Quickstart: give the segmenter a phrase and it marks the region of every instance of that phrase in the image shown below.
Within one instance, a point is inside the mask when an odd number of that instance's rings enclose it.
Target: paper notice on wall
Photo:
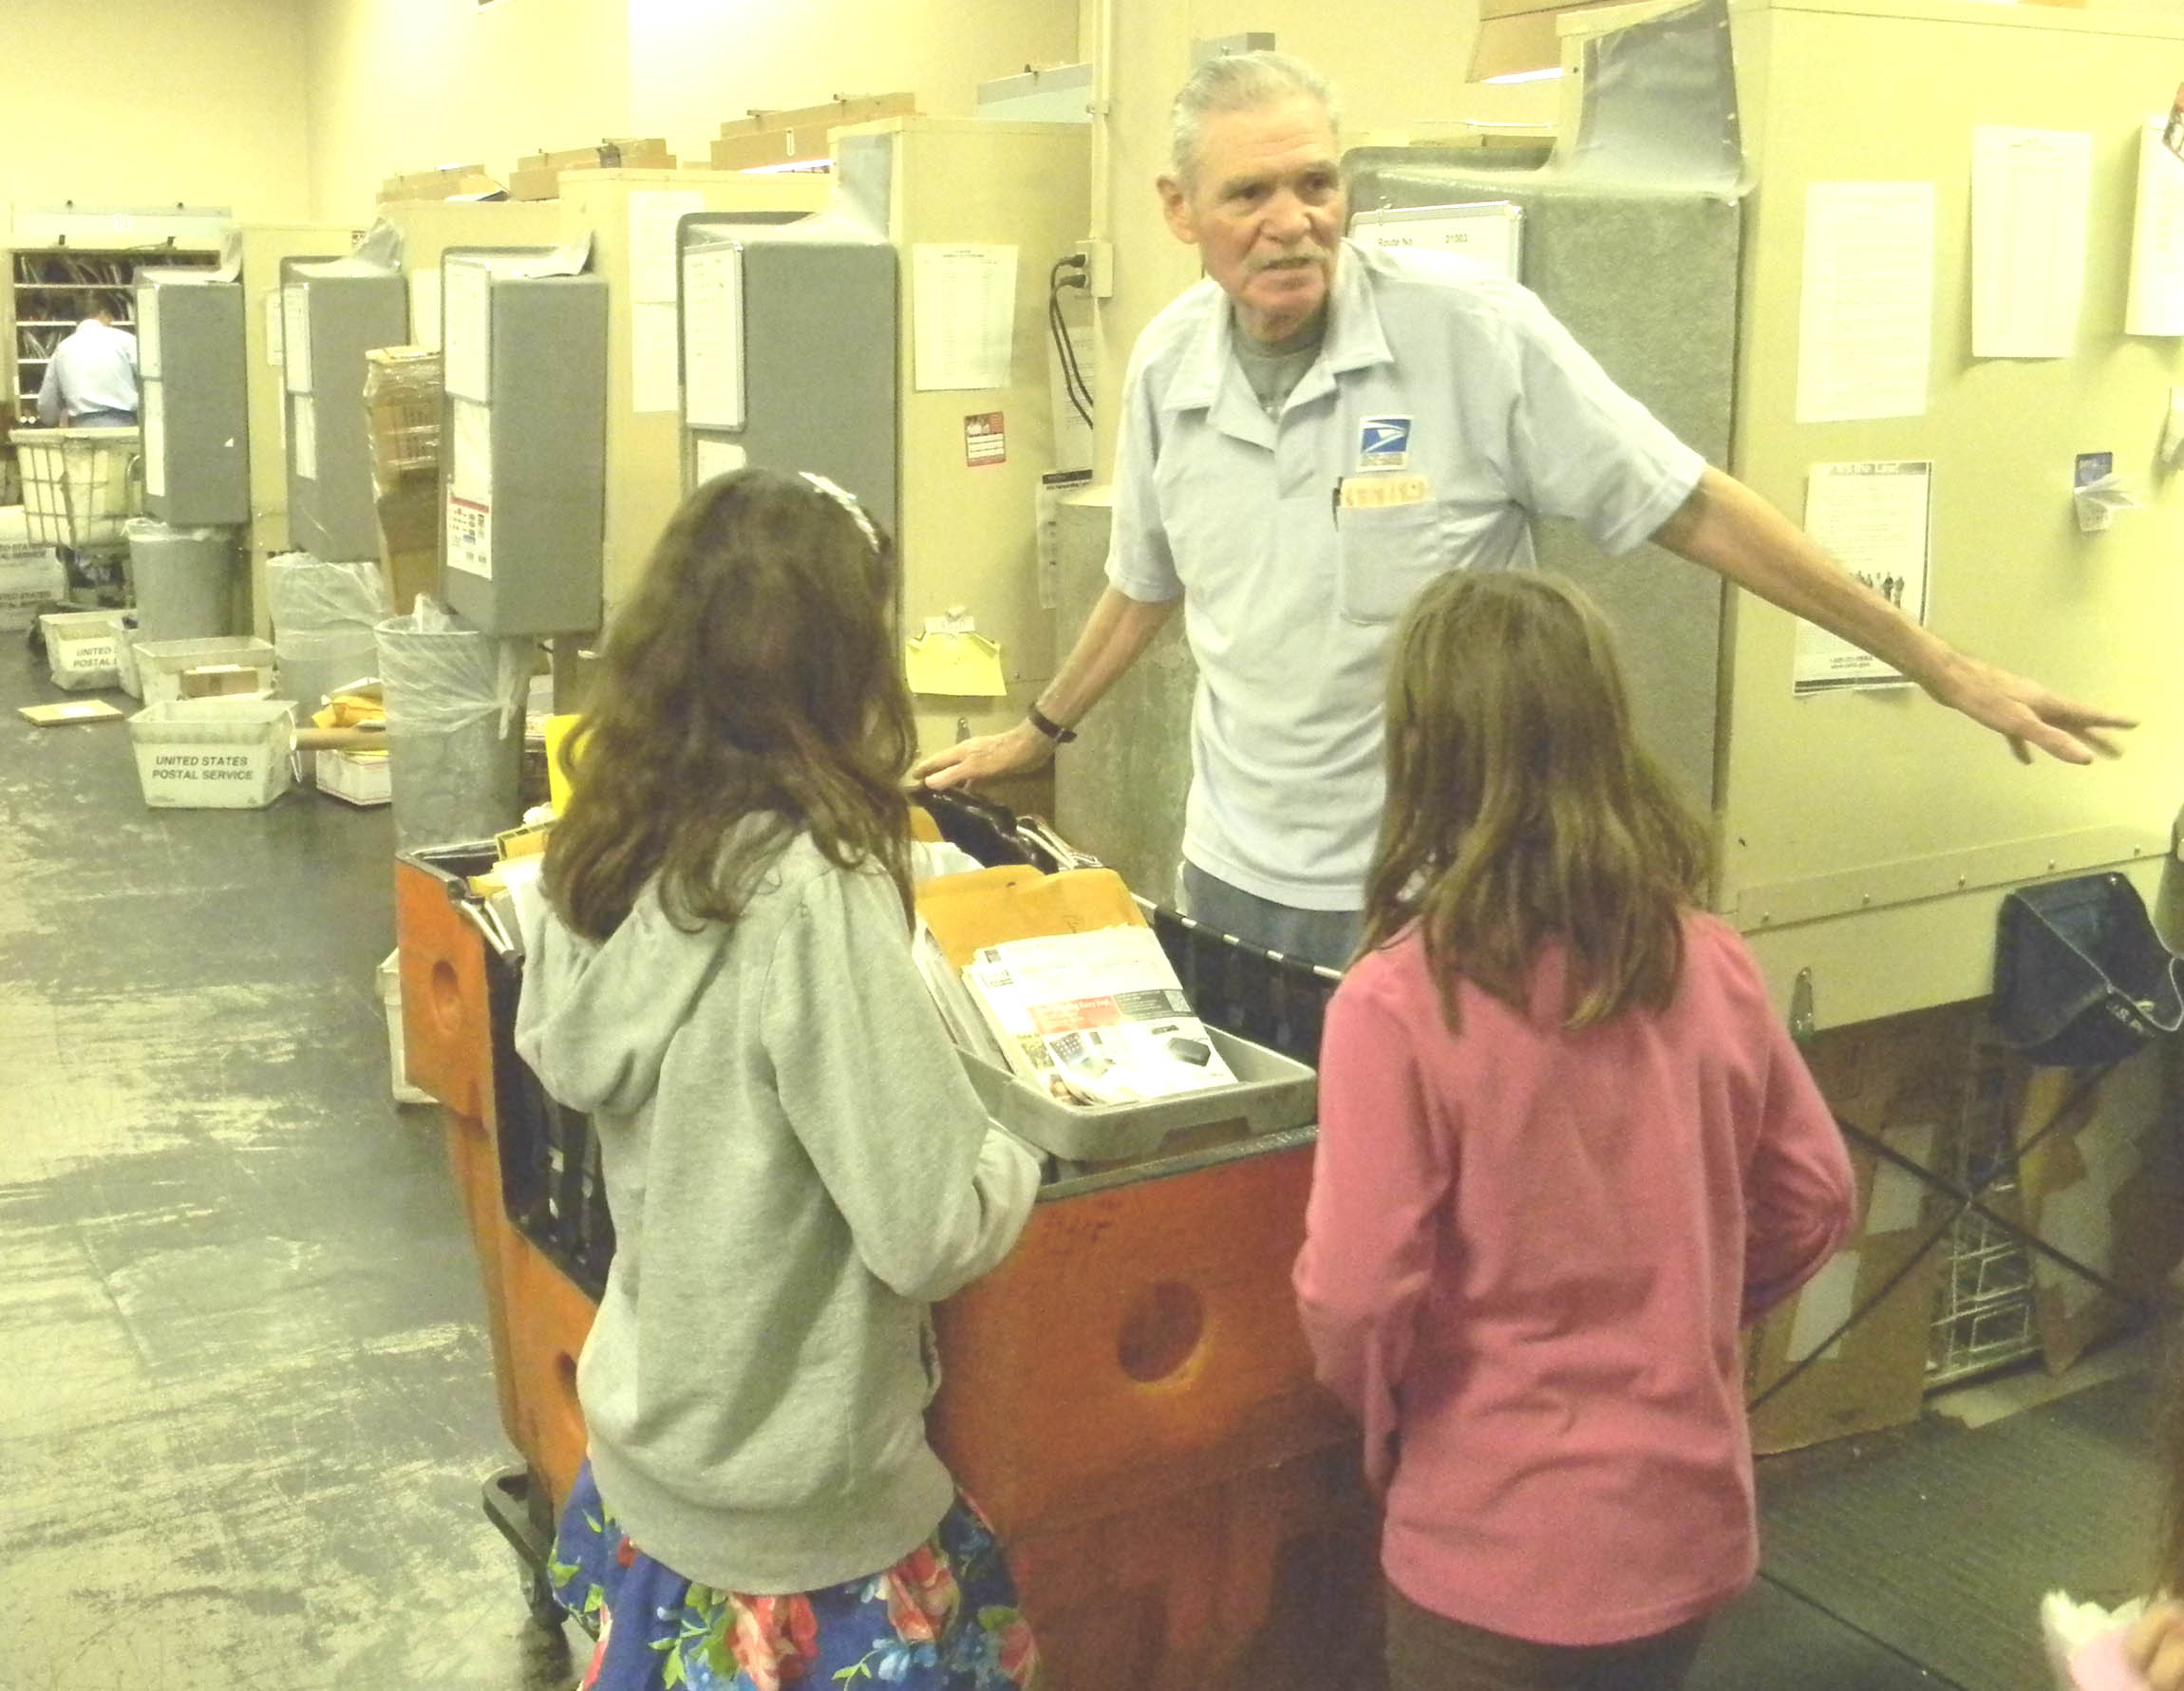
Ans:
[[[310,337],[310,316],[308,288],[304,283],[289,282],[282,289],[282,337],[287,389],[292,394],[308,394],[312,391]]]
[[[315,415],[315,402],[309,393],[291,396],[292,416],[290,447],[293,471],[299,479],[313,480],[317,479]]]
[[[1004,388],[1010,385],[1018,251],[1014,245],[917,244],[913,246],[914,385],[918,391]]]
[[[1980,125],[1973,132],[1972,209],[1972,355],[1976,358],[2065,358],[2075,351],[2086,258],[2092,138],[2088,133]]]
[[[141,377],[156,379],[162,375],[160,324],[157,287],[141,285],[135,291],[134,307],[138,369]]]
[[[685,418],[689,426],[738,429],[745,425],[743,346],[743,272],[741,250],[735,246],[689,251],[683,259],[683,372]]]
[[[459,497],[451,492],[446,504],[446,566],[491,580],[492,574],[492,517],[490,504]]]
[[[676,412],[680,404],[675,306],[671,301],[635,304],[631,309],[631,410],[641,413]]]
[[[407,277],[411,345],[439,350],[442,346],[442,320],[441,313],[442,272],[437,265],[413,270]]]
[[[1800,303],[1797,422],[1811,423],[1923,415],[1927,409],[1931,345],[1935,189],[1930,181],[1812,183],[1806,190],[1804,259]]]
[[[452,260],[442,266],[442,364],[444,387],[449,394],[480,402],[490,400],[491,271],[482,263]]]
[[[166,493],[164,423],[164,383],[157,379],[144,381],[141,385],[141,418],[144,488],[148,497],[164,498]]]
[[[1923,626],[1927,620],[1930,523],[1931,462],[1882,461],[1813,464],[1809,473],[1804,525],[1808,534],[1845,569],[1914,622]],[[1908,686],[1900,673],[1857,647],[1808,622],[1798,623],[1793,691],[1802,694],[1844,688]]]
[[[1093,472],[1089,469],[1069,469],[1044,473],[1035,491],[1034,525],[1037,576],[1041,607],[1047,610],[1057,609],[1060,602],[1060,509],[1065,497],[1091,484]]]
[[[2139,142],[2135,213],[2124,332],[2135,335],[2184,336],[2184,162],[2162,141],[2167,119],[2154,116],[2142,123]]]
[[[629,260],[631,298],[637,303],[672,303],[676,298],[678,222],[682,216],[705,210],[704,194],[693,190],[637,190],[629,195]]]
[[[490,406],[470,401],[456,399],[449,402],[449,485],[453,494],[485,507],[492,504],[494,488]]]
[[[742,443],[700,437],[694,443],[694,476],[700,485],[715,477],[744,468],[747,462],[747,454]]]
[[[273,289],[263,295],[264,329],[266,344],[266,362],[276,368],[284,365],[283,336],[283,290]]]

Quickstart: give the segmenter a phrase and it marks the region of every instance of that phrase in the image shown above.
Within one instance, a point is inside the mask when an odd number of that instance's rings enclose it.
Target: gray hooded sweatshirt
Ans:
[[[989,1127],[913,963],[902,903],[882,871],[841,871],[797,836],[735,924],[677,928],[649,890],[608,941],[594,946],[549,916],[528,955],[515,1042],[552,1097],[593,1117],[618,1249],[576,1376],[594,1475],[607,1506],[638,1548],[692,1581],[747,1594],[810,1591],[885,1569],[931,1535],[954,1498],[951,1478],[924,1438],[923,1411],[938,1383],[926,1306],[990,1269],[1013,1245],[1037,1193],[1038,1163],[1019,1143]]]

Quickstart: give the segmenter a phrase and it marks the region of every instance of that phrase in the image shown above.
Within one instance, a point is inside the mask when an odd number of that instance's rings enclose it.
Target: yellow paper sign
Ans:
[[[908,684],[913,693],[964,697],[1003,698],[1007,691],[999,644],[975,632],[929,631],[906,643],[905,663]]]

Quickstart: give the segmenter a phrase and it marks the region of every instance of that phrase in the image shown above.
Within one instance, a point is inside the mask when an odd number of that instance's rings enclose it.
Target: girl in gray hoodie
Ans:
[[[554,1099],[593,1118],[617,1249],[576,1376],[591,1454],[562,1515],[554,1571],[562,1601],[597,1616],[600,1642],[587,1683],[611,1691],[874,1682],[962,1691],[1033,1684],[1037,1659],[997,1545],[924,1438],[923,1412],[938,1382],[927,1306],[991,1268],[1014,1244],[1037,1192],[1035,1158],[988,1123],[912,962],[905,775],[914,747],[910,703],[897,665],[892,545],[848,496],[819,478],[747,469],[706,482],[678,511],[608,636],[593,702],[572,739],[583,775],[554,832],[544,873],[550,913],[527,958],[516,1044]]]

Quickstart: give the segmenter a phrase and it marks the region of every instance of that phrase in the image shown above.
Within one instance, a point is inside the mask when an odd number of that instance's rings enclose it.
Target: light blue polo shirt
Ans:
[[[1231,348],[1231,302],[1210,279],[1186,291],[1149,325],[1135,348],[1123,391],[1108,579],[1124,594],[1148,603],[1183,596],[1186,634],[1198,667],[1183,855],[1202,870],[1260,897],[1309,911],[1359,909],[1384,793],[1381,748],[1385,648],[1396,619],[1425,582],[1448,570],[1529,566],[1531,514],[1573,518],[1610,555],[1628,551],[1654,534],[1696,486],[1704,460],[1615,385],[1529,291],[1465,258],[1344,243],[1323,349],[1276,419],[1264,413]],[[1409,503],[1336,511],[1337,486],[1355,476],[1408,482]]]

